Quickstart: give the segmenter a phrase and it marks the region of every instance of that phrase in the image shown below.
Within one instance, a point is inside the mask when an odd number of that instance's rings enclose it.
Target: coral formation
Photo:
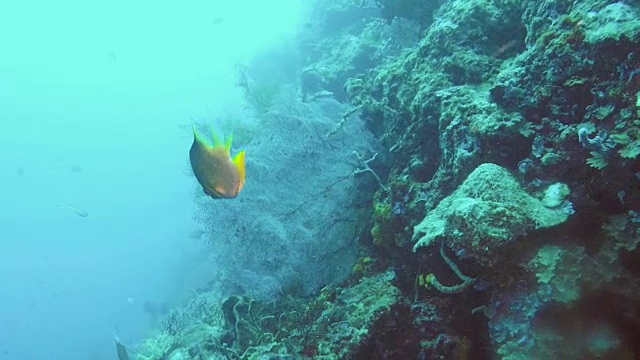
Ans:
[[[486,163],[478,166],[452,194],[441,201],[435,209],[429,212],[421,222],[414,227],[414,239],[418,242],[413,246],[414,251],[423,246],[428,246],[438,237],[445,237],[450,245],[457,249],[464,249],[475,252],[479,249],[486,254],[493,253],[500,250],[504,243],[525,235],[532,230],[550,227],[565,222],[570,213],[560,206],[560,200],[550,200],[542,201],[529,195],[505,169],[495,164]],[[544,200],[552,197],[547,189]],[[551,185],[550,189],[556,186]]]
[[[269,305],[247,297],[232,296],[214,304],[204,303],[197,315],[185,311],[180,317],[188,318],[187,322],[172,325],[175,331],[166,325],[160,334],[147,340],[139,346],[137,358],[141,360],[162,359],[259,359],[288,356],[301,356],[326,359],[342,359],[352,354],[366,352],[378,323],[391,316],[390,311],[399,305],[401,291],[391,284],[395,277],[394,272],[386,272],[373,277],[365,277],[349,288],[325,288],[317,299],[310,302],[300,299],[290,299],[278,305]]]

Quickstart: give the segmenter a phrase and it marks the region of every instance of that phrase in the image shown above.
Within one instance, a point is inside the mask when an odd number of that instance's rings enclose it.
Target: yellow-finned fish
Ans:
[[[194,139],[189,154],[191,167],[197,180],[202,186],[205,193],[215,199],[224,198],[235,198],[243,187],[245,180],[245,150],[240,151],[231,159],[230,152],[232,138],[230,135],[223,144],[217,136],[213,131],[213,146],[209,145],[197,132],[194,125],[193,128]]]

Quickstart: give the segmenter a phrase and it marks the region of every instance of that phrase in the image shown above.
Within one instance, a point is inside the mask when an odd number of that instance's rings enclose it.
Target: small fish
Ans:
[[[122,344],[122,343],[118,337],[114,337],[115,344],[118,357],[119,360],[130,360],[130,358],[128,354],[128,352],[124,344]]]
[[[191,167],[196,178],[202,187],[205,193],[215,199],[226,198],[235,198],[243,187],[245,180],[245,154],[244,149],[231,158],[230,152],[232,137],[228,136],[224,145],[213,131],[213,146],[208,145],[198,134],[194,126],[192,125],[194,137],[189,153]]]
[[[80,217],[81,217],[85,218],[89,216],[89,214],[87,211],[81,210],[70,205],[65,205],[67,206],[58,206],[59,209],[65,211],[69,211]]]
[[[160,302],[144,301],[143,308],[144,312],[151,316],[156,318],[165,315],[169,313],[171,309],[171,307],[168,303],[164,302]]]

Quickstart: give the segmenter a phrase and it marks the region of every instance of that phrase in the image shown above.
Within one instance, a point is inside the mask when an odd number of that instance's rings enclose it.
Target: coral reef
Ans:
[[[375,330],[383,322],[391,322],[397,314],[393,309],[402,308],[408,312],[406,305],[401,304],[400,292],[392,283],[395,277],[394,272],[386,272],[376,276],[364,278],[349,288],[325,288],[313,301],[289,298],[278,305],[271,305],[246,297],[232,296],[213,304],[201,303],[201,311],[197,316],[184,312],[178,317],[189,318],[187,323],[168,318],[161,333],[145,341],[137,350],[139,360],[166,359],[262,359],[292,356],[325,359],[341,359],[357,354],[364,354],[372,351],[372,342],[379,341]]]

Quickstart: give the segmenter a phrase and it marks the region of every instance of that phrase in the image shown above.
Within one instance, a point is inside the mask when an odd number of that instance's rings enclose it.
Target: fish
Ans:
[[[230,153],[232,136],[229,136],[223,144],[213,130],[213,145],[209,145],[204,138],[199,135],[194,125],[192,125],[194,139],[189,152],[189,156],[191,167],[196,178],[203,189],[204,193],[215,199],[231,199],[236,197],[244,186],[245,180],[245,151],[241,150],[232,158]]]
[[[73,206],[69,205],[59,205],[58,208],[63,211],[68,211],[80,217],[85,218],[89,216],[89,214],[87,211],[79,209]]]
[[[114,337],[115,344],[118,357],[119,360],[130,360],[127,349],[123,343],[122,345],[122,343],[118,337]]]
[[[144,301],[143,308],[144,312],[151,316],[153,318],[157,318],[165,315],[169,313],[171,309],[171,307],[168,303],[164,302],[160,302]]]

